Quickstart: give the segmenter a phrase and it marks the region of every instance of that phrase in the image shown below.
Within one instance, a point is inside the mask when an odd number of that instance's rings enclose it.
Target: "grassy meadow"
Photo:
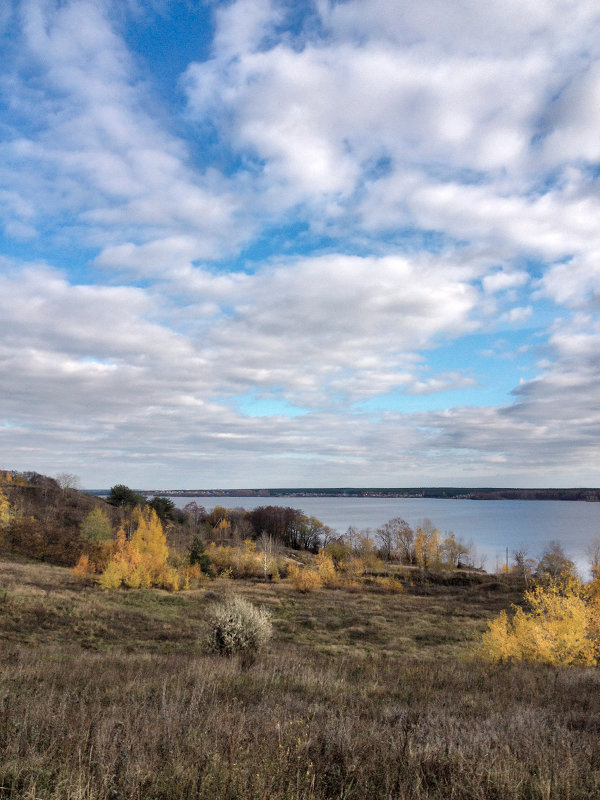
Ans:
[[[406,580],[403,594],[386,593],[377,587],[323,589],[302,595],[286,581],[268,582],[216,579],[203,588],[176,594],[158,590],[102,590],[61,567],[13,559],[0,562],[0,798],[39,800],[210,800],[407,799],[574,800],[600,797],[600,671],[593,669],[480,663],[473,653],[488,620],[520,597],[519,589],[484,574],[441,576],[430,581]],[[250,670],[203,650],[209,605],[233,592],[271,610],[275,635]]]

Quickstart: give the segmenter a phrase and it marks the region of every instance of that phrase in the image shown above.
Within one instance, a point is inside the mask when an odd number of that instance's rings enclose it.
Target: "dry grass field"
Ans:
[[[595,669],[563,669],[515,664],[491,666],[479,662],[473,652],[489,618],[518,599],[519,593],[489,576],[409,584],[403,594],[382,593],[376,586],[358,591],[326,588],[304,596],[286,582],[212,581],[206,589],[174,594],[153,590],[104,592],[60,567],[6,560],[0,563],[0,798],[36,800],[330,800],[424,800],[546,800],[600,798],[600,672]],[[274,635],[268,648],[247,671],[234,661],[207,654],[203,648],[208,607],[233,591],[273,612]]]

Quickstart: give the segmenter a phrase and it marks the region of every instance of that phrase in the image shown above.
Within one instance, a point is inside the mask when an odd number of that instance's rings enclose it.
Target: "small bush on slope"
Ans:
[[[263,648],[272,636],[272,629],[269,611],[256,607],[242,597],[233,596],[213,608],[210,620],[210,631],[208,641],[209,651],[228,657],[239,656],[243,668],[247,668],[253,664],[259,651]]]

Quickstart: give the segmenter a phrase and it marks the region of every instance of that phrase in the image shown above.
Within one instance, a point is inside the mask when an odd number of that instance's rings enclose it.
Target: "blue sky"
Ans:
[[[595,0],[355,0],[314,2],[159,0],[10,0],[0,7],[0,450],[3,468],[76,473],[84,486],[181,487],[487,485],[600,485],[600,290],[600,8]]]

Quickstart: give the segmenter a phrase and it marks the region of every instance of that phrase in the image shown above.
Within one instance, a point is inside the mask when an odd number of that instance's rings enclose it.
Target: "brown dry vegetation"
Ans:
[[[212,800],[405,799],[540,800],[596,798],[600,796],[600,672],[595,669],[562,669],[531,665],[483,665],[471,655],[489,619],[518,598],[518,593],[486,576],[453,576],[452,582],[416,582],[399,595],[364,586],[360,591],[325,589],[302,595],[285,582],[214,581],[205,589],[175,595],[155,590],[102,591],[59,567],[6,560],[0,564],[0,797],[34,800]],[[241,671],[237,662],[205,654],[202,644],[209,605],[232,590],[272,611],[275,637],[251,670]]]

